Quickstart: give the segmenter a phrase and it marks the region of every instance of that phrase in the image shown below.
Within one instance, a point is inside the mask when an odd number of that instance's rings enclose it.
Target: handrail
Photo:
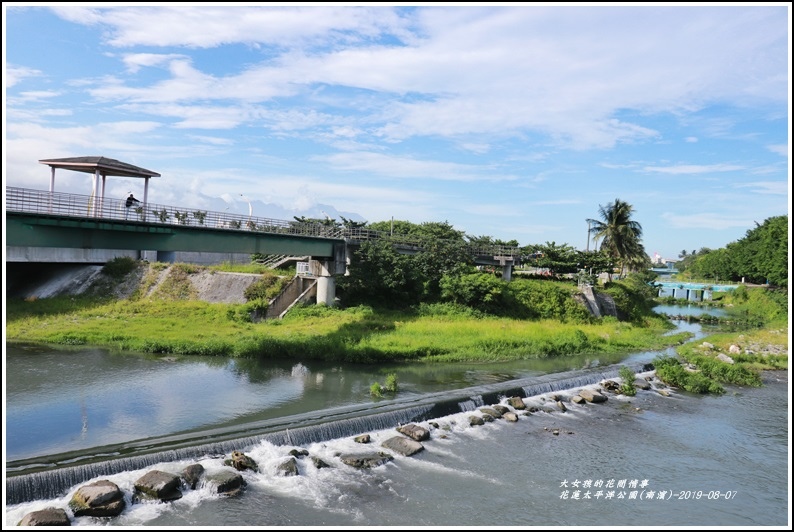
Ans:
[[[359,227],[339,227],[317,222],[291,221],[218,212],[186,207],[179,207],[149,202],[126,207],[126,199],[108,198],[12,187],[6,187],[6,212],[30,213],[48,216],[69,216],[107,220],[121,220],[134,223],[161,224],[236,231],[254,231],[268,233],[339,239],[352,243],[375,240],[385,240],[399,246],[410,247],[421,250],[434,239],[427,237],[387,233]],[[469,254],[483,256],[504,257],[519,261],[522,255],[520,247],[467,245],[466,249]]]

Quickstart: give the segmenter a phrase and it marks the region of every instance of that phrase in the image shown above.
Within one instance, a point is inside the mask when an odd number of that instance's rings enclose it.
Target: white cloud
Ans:
[[[647,166],[642,169],[647,172],[651,172],[667,174],[697,174],[740,171],[745,168],[739,165],[721,164],[713,165],[679,165],[664,167],[654,166]]]
[[[789,146],[784,144],[777,145],[771,145],[767,148],[772,152],[780,155],[787,158],[789,155]]]
[[[122,60],[125,65],[127,65],[127,70],[132,73],[135,73],[139,71],[141,67],[147,67],[158,66],[164,64],[168,64],[172,61],[179,60],[185,61],[185,56],[177,54],[164,54],[142,53],[138,53],[134,54],[127,54],[123,55]]]
[[[664,6],[573,8],[564,11],[548,6],[427,7],[415,12],[388,7],[182,6],[178,7],[122,7],[111,10],[71,8],[55,10],[75,22],[101,23],[110,29],[108,42],[114,46],[155,46],[214,47],[223,44],[276,44],[280,52],[231,75],[219,76],[199,71],[189,61],[171,60],[171,78],[146,87],[106,86],[91,92],[99,98],[143,102],[210,101],[218,98],[257,102],[296,95],[304,89],[323,84],[375,91],[390,99],[379,132],[386,140],[399,141],[416,136],[452,136],[484,134],[516,135],[525,130],[538,130],[576,148],[608,148],[620,143],[659,138],[659,133],[636,119],[615,117],[624,110],[653,113],[698,109],[710,101],[758,99],[779,100],[787,91],[784,63],[786,55],[765,52],[772,45],[784,50],[788,38],[781,24],[766,24],[786,9],[747,9],[743,18],[697,6]],[[160,59],[143,55],[127,57],[131,64],[142,64]],[[308,47],[301,51],[291,48],[299,44]]]
[[[752,192],[760,194],[787,195],[789,192],[789,184],[781,181],[773,181],[769,182],[755,182],[739,184],[736,185],[737,188],[751,188]]]
[[[698,142],[698,138],[693,136],[690,136],[685,138],[685,142],[690,143],[694,143]]]
[[[689,215],[683,215],[672,213],[663,213],[662,217],[671,228],[679,229],[696,228],[702,229],[721,230],[732,228],[749,228],[754,226],[753,221],[750,219],[715,213],[700,213]]]
[[[426,179],[448,181],[469,181],[486,180],[491,181],[514,180],[515,176],[496,174],[492,169],[457,163],[421,160],[407,157],[399,157],[369,152],[351,152],[332,155],[324,159],[337,170],[366,172],[381,177],[385,176],[402,179]]]
[[[6,65],[5,69],[4,78],[5,87],[8,88],[12,87],[22,82],[28,78],[42,76],[42,71],[32,68],[10,65]]]

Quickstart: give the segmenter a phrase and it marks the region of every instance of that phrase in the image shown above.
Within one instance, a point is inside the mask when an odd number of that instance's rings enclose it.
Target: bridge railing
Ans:
[[[359,227],[342,227],[323,223],[291,221],[172,206],[147,202],[126,207],[126,199],[110,198],[10,187],[6,187],[6,212],[13,212],[125,221],[239,231],[249,231],[342,239],[354,243],[375,240],[384,240],[404,248],[413,248],[419,251],[425,249],[433,239],[414,235],[393,234]],[[466,252],[476,256],[507,257],[520,261],[521,250],[517,247],[469,245]]]
[[[317,223],[290,221],[212,211],[194,208],[180,207],[154,203],[137,203],[127,208],[126,199],[108,198],[26,189],[6,186],[6,212],[14,212],[126,221],[153,224],[173,225],[244,231],[252,231],[336,238],[344,238],[337,229]]]

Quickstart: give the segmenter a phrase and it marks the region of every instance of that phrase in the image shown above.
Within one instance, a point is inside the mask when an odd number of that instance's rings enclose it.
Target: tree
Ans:
[[[621,274],[623,274],[639,261],[641,255],[647,255],[641,243],[642,228],[640,223],[631,219],[634,210],[631,205],[617,198],[613,203],[599,206],[599,214],[601,219],[587,219],[591,225],[596,243],[601,240],[600,249],[604,250],[621,266]]]

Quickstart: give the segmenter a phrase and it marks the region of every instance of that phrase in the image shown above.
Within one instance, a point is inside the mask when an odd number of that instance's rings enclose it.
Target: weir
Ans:
[[[74,463],[81,459],[76,457],[59,464],[44,457],[15,464],[7,464],[6,505],[63,496],[76,486],[97,477],[150,467],[159,463],[225,456],[235,450],[244,450],[265,441],[281,446],[302,446],[386,429],[408,423],[426,421],[462,412],[472,411],[482,406],[499,403],[504,399],[516,396],[524,398],[586,386],[617,377],[620,367],[627,366],[636,373],[652,371],[652,364],[620,365],[606,366],[599,371],[579,370],[425,395],[382,402],[374,406],[369,404],[331,409],[260,423],[245,424],[235,428],[236,438],[230,433],[219,434],[197,433],[168,438],[155,438],[127,444],[125,449],[116,449],[115,454],[125,453],[129,456],[106,460],[109,453],[95,452],[88,458],[86,449],[81,453],[86,463],[63,467],[64,463]],[[38,467],[48,469],[25,473]]]

